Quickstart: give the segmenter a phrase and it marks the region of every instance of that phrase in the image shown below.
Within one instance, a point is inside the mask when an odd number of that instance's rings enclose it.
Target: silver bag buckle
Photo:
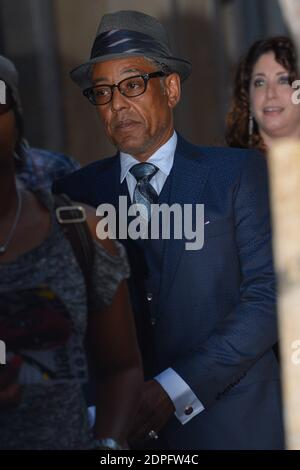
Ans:
[[[86,220],[86,212],[85,210],[82,206],[76,205],[72,206],[61,206],[57,208],[56,209],[56,213],[57,219],[60,224],[81,223],[85,222]],[[77,217],[74,217],[74,213],[76,213]]]

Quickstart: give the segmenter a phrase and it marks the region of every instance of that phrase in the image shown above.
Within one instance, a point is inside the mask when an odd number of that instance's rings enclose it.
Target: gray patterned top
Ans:
[[[86,407],[82,393],[81,384],[86,378],[86,365],[83,344],[87,321],[87,310],[99,311],[110,304],[120,281],[129,277],[129,269],[124,248],[118,244],[119,256],[112,256],[99,244],[95,242],[95,261],[92,274],[92,281],[89,286],[88,305],[84,279],[72,249],[55,217],[52,196],[47,193],[40,193],[38,197],[52,214],[52,224],[50,234],[42,244],[19,257],[14,263],[0,263],[0,338],[6,341],[7,353],[7,364],[10,361],[18,367],[18,381],[24,385],[21,402],[16,406],[0,410],[0,449],[81,449],[90,447],[92,440],[88,426]]]

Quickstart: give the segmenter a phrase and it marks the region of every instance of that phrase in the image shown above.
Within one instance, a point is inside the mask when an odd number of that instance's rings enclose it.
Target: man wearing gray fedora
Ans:
[[[191,71],[190,62],[174,56],[170,49],[165,30],[155,18],[136,11],[119,11],[103,16],[92,49],[90,60],[72,71],[71,76],[98,111],[108,137],[118,150],[115,156],[93,163],[56,183],[53,190],[66,193],[72,198],[97,207],[105,202],[115,208],[121,221],[131,203],[139,203],[146,209],[144,215],[150,227],[153,204],[190,206],[204,205],[204,245],[188,250],[185,237],[155,238],[120,237],[127,250],[132,270],[130,289],[140,346],[144,360],[145,384],[139,412],[132,420],[131,442],[144,441],[149,448],[188,449],[283,449],[283,437],[278,366],[271,347],[277,341],[276,320],[276,306],[269,217],[267,174],[264,158],[252,151],[236,149],[197,147],[186,141],[174,130],[173,111],[180,98],[181,83],[188,78]],[[128,207],[119,205],[120,196],[127,197]],[[115,334],[123,334],[116,329]]]

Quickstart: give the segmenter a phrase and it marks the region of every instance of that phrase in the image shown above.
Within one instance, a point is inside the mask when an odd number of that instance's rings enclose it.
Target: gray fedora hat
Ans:
[[[139,57],[143,56],[155,60],[159,64],[163,71],[165,68],[171,72],[177,72],[183,82],[189,75],[191,71],[191,63],[186,60],[174,57],[170,49],[167,33],[161,23],[153,17],[141,12],[126,10],[104,15],[101,20],[91,52],[90,60],[72,70],[70,74],[72,78],[83,90],[92,86],[91,78],[92,66],[96,63],[114,59],[117,59],[134,56]]]

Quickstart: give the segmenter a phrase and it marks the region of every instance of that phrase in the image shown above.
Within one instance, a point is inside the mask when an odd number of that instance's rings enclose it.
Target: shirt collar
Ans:
[[[168,176],[172,168],[174,159],[175,152],[177,144],[177,135],[175,131],[174,132],[170,139],[155,152],[147,161],[148,162],[154,164],[161,171],[167,176]],[[123,182],[131,168],[131,167],[140,162],[132,156],[126,153],[120,152],[121,172],[120,179],[121,183]]]

